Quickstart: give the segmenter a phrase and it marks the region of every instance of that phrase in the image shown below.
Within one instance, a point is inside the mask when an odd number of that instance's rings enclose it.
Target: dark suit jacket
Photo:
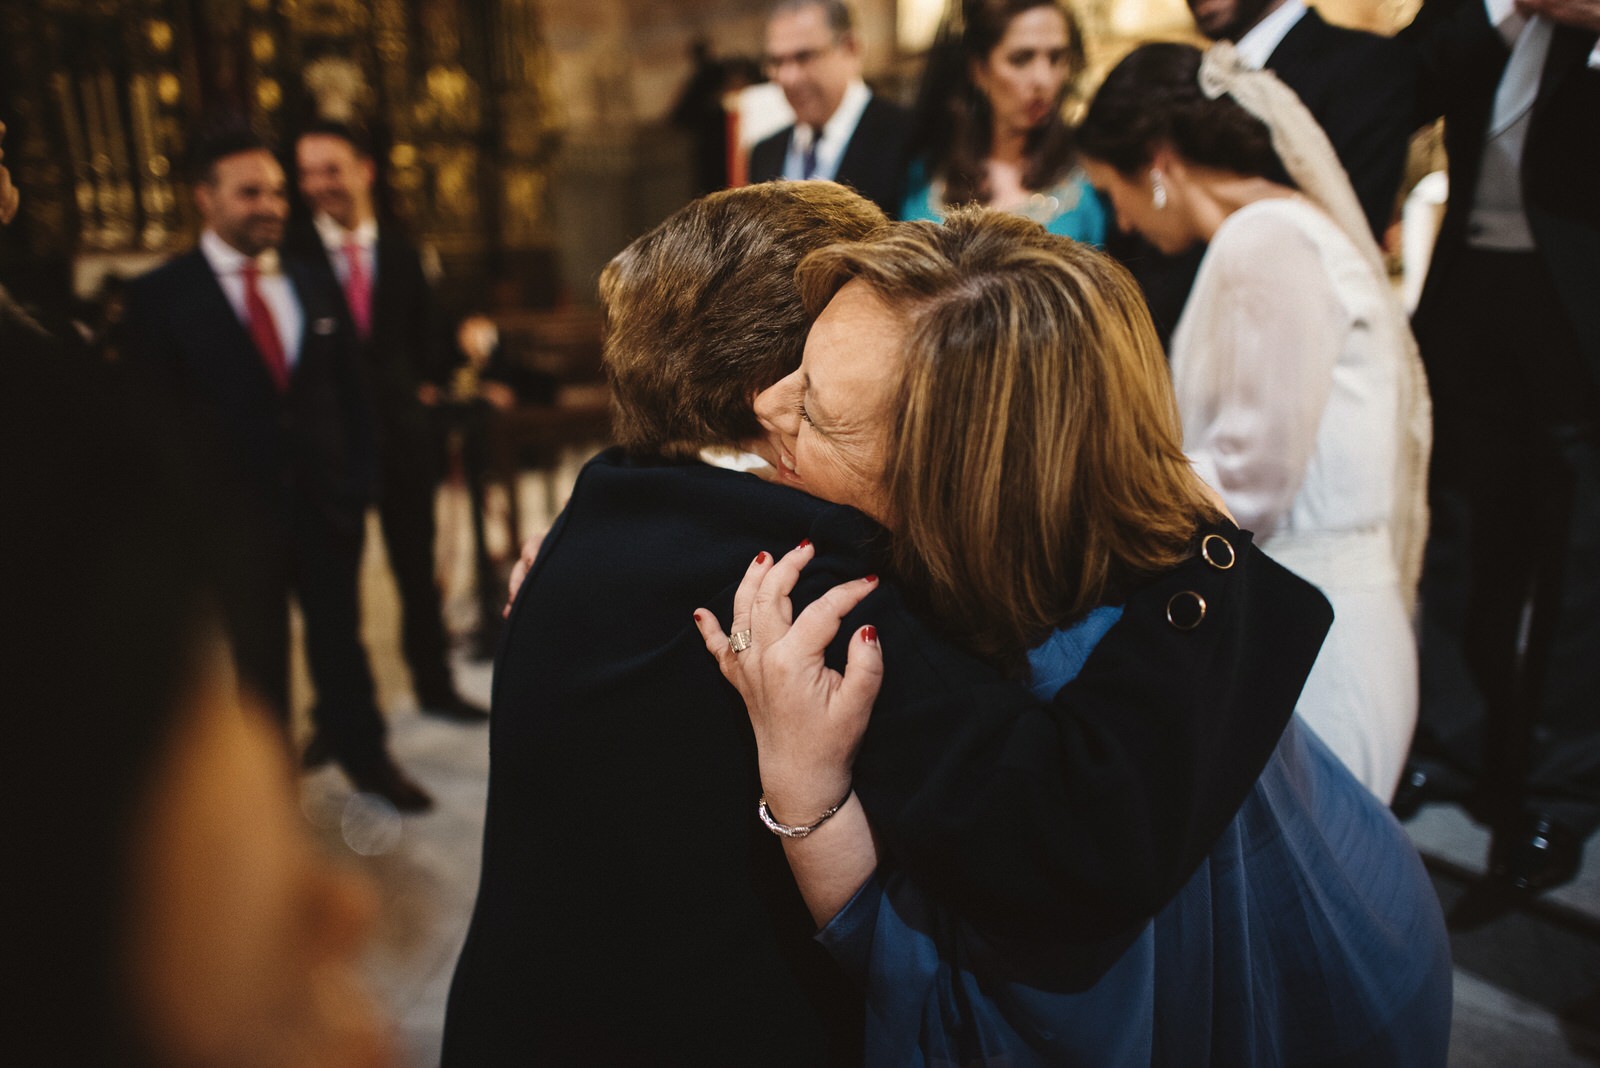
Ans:
[[[304,313],[304,332],[288,389],[280,393],[201,250],[195,249],[136,280],[130,287],[125,320],[126,356],[177,403],[197,451],[206,456],[219,490],[240,506],[286,520],[296,506],[307,504],[344,529],[358,523],[374,488],[374,434],[370,408],[354,356],[354,340],[339,293],[328,286],[323,270],[287,254],[282,260]]]
[[[1585,66],[1598,34],[1558,26],[1553,35],[1524,147],[1522,171],[1525,208],[1532,233],[1591,368],[1600,375],[1600,191],[1600,71]],[[1485,136],[1498,83],[1510,53],[1499,33],[1489,24],[1481,0],[1428,0],[1411,27],[1399,36],[1413,50],[1419,71],[1418,122],[1444,117],[1449,167],[1449,202],[1416,318],[1419,334],[1425,334],[1433,317],[1451,314],[1447,289],[1451,263],[1466,249],[1468,221],[1478,181]]]
[[[700,605],[729,620],[734,587],[756,551],[783,551],[808,536],[820,549],[794,594],[799,607],[841,580],[879,569],[879,531],[857,513],[751,477],[701,465],[632,462],[612,450],[588,464],[519,594],[495,672],[489,795],[480,893],[448,1003],[443,1063],[448,1068],[512,1065],[781,1065],[860,1064],[861,998],[812,938],[813,925],[788,872],[780,842],[754,816],[759,787],[753,736],[741,702],[705,651],[690,614]],[[1275,746],[1332,616],[1322,595],[1248,546],[1249,536],[1231,533],[1241,564],[1223,572],[1195,560],[1135,594],[1078,679],[1048,704],[938,637],[886,581],[843,625],[843,640],[865,621],[877,624],[888,671],[856,769],[855,786],[892,862],[985,932],[1068,948],[1137,930],[1177,891],[1232,817]],[[1184,634],[1165,622],[1167,600],[1183,589],[1199,591],[1211,607],[1202,626]]]
[[[397,225],[380,221],[376,246],[371,331],[361,344],[362,365],[370,381],[386,449],[401,448],[416,462],[428,461],[430,425],[426,409],[418,400],[418,388],[424,383],[446,385],[450,370],[433,292],[422,267],[419,252]],[[334,265],[313,224],[308,217],[291,228],[286,248],[326,267],[332,286],[343,296]],[[411,456],[420,446],[422,455]]]
[[[1266,61],[1266,67],[1294,90],[1322,126],[1346,170],[1375,235],[1381,236],[1392,216],[1404,167],[1409,139],[1416,126],[1412,114],[1414,80],[1401,48],[1391,38],[1327,24],[1313,8],[1292,27]]]
[[[840,161],[835,180],[851,187],[880,206],[892,218],[898,218],[904,199],[911,117],[906,109],[874,94],[869,101]],[[749,180],[754,183],[783,178],[784,164],[795,130],[792,124],[752,147],[749,164]]]

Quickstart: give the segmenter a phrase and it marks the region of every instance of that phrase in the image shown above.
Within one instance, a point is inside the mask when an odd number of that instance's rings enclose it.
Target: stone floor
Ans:
[[[410,1068],[436,1066],[448,986],[476,892],[488,760],[486,727],[461,727],[418,715],[398,652],[396,600],[375,537],[364,568],[365,635],[391,727],[393,748],[399,762],[436,796],[436,811],[413,819],[353,796],[338,770],[328,768],[305,776],[303,795],[304,812],[330,847],[373,876],[385,901],[383,922],[368,959],[372,981],[394,1014]],[[1456,1001],[1450,1062],[1452,1068],[1570,1068],[1600,1064],[1600,852],[1591,846],[1581,878],[1537,904],[1472,931],[1455,931]],[[1409,826],[1448,909],[1482,869],[1488,836],[1453,807],[1426,808]],[[490,666],[456,656],[457,680],[464,695],[488,703]],[[447,491],[440,500],[445,544],[462,545],[461,502]],[[457,593],[446,612],[458,625],[470,618],[470,596]],[[543,489],[524,485],[521,498],[536,508]],[[460,592],[460,566],[445,568]]]

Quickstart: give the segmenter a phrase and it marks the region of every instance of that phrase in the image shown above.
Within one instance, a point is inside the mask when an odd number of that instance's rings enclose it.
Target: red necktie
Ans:
[[[354,236],[348,236],[344,244],[343,251],[347,266],[345,290],[348,305],[359,335],[364,339],[369,335],[371,318],[371,283],[363,265],[361,249]]]
[[[287,388],[289,377],[287,359],[276,323],[258,288],[259,266],[253,261],[248,261],[242,269],[247,325],[249,333],[278,389],[282,391]]]

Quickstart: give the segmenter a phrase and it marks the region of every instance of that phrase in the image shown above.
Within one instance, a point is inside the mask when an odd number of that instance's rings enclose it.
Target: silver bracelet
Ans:
[[[793,839],[803,838],[811,834],[841,809],[849,799],[853,790],[853,785],[838,803],[825,811],[814,821],[808,825],[792,826],[781,823],[774,818],[763,793],[758,805],[758,816],[763,824],[772,832],[783,837]]]

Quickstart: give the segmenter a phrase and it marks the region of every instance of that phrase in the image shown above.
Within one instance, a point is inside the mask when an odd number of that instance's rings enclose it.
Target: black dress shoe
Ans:
[[[1491,865],[1488,879],[1519,895],[1532,896],[1571,881],[1579,871],[1584,843],[1581,836],[1544,814],[1535,812],[1526,815],[1505,835],[1497,834],[1491,849]]]
[[[463,698],[458,694],[452,693],[438,700],[423,700],[418,703],[423,714],[462,723],[484,723],[490,718],[488,710]]]
[[[422,787],[407,777],[386,752],[376,758],[344,763],[345,770],[356,790],[385,798],[400,812],[418,813],[430,810],[434,800]]]

